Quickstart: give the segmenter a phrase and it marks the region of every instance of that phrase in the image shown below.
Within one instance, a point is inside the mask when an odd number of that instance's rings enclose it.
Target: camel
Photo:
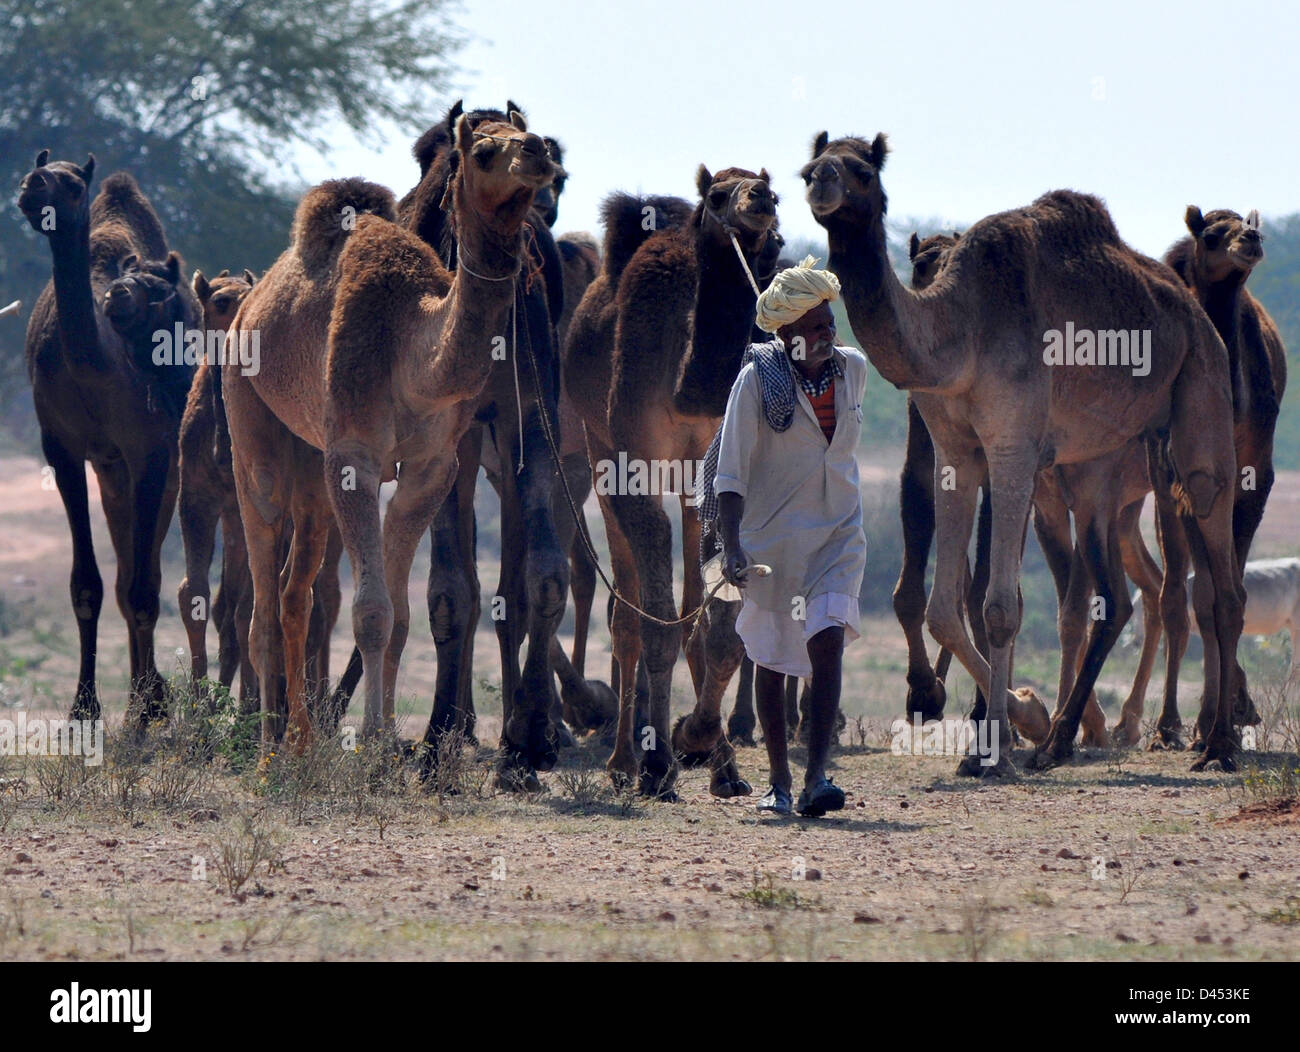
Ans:
[[[694,467],[703,456],[719,424],[751,332],[755,295],[732,240],[751,271],[775,224],[777,199],[767,173],[729,167],[714,175],[701,164],[695,181],[701,199],[684,226],[680,223],[681,201],[614,195],[605,202],[606,240],[604,270],[588,289],[573,318],[565,350],[564,383],[583,417],[593,471],[627,460]],[[676,655],[692,625],[674,625],[670,523],[658,496],[637,492],[604,492],[597,484],[618,591],[657,620],[644,619],[624,602],[616,605],[611,626],[620,702],[615,748],[606,768],[617,786],[638,784],[644,794],[673,800],[678,767],[673,751],[713,753],[710,791],[719,796],[745,795],[752,790],[739,776],[720,718],[721,695],[741,658],[732,618],[721,618],[696,636],[687,656],[697,694],[697,708],[673,740],[669,735],[670,687]],[[682,614],[695,610],[704,596],[699,564],[700,524],[692,496],[682,493],[682,538],[685,573]],[[634,741],[637,661],[643,661],[649,687],[650,726]]]
[[[1243,596],[1232,538],[1232,480],[1236,477],[1226,354],[1218,334],[1175,273],[1124,245],[1099,199],[1070,191],[1052,191],[1025,208],[988,216],[964,233],[932,286],[920,294],[905,288],[891,270],[883,226],[887,200],[879,178],[888,150],[886,137],[836,139],[820,132],[802,172],[813,217],[828,231],[831,270],[839,276],[854,333],[885,380],[910,391],[936,448],[937,563],[926,619],[933,637],[955,653],[988,698],[985,733],[998,734],[999,756],[964,757],[958,774],[1014,777],[1008,713],[1019,700],[1008,691],[1011,650],[1019,625],[1018,568],[1037,473],[1043,468],[1087,463],[1142,437],[1149,451],[1150,471],[1159,500],[1194,540],[1197,616],[1206,640],[1205,688],[1199,721],[1208,745],[1194,770],[1214,762],[1231,769],[1236,745],[1230,729],[1236,646],[1241,629]],[[1093,623],[1084,668],[1030,766],[1049,766],[1069,757],[1094,676],[1126,617],[1124,589],[1113,620]],[[961,620],[966,554],[979,486],[988,476],[992,517],[989,584],[983,610],[991,658],[982,658]],[[1112,332],[1120,320],[1148,333],[1158,353],[1125,363],[1066,365],[1063,331]],[[1111,567],[1094,558],[1093,571],[1103,578]]]
[[[501,578],[492,606],[502,663],[503,730],[498,783],[505,788],[540,789],[537,771],[553,767],[563,725],[549,661],[568,589],[567,560],[550,511],[557,466],[546,432],[558,421],[558,356],[554,342],[554,322],[563,312],[563,273],[559,254],[543,218],[535,207],[522,224],[528,270],[520,288],[516,319],[504,330],[470,425],[461,438],[455,480],[430,529],[432,553],[428,589],[430,620],[439,656],[436,699],[425,736],[425,774],[437,756],[439,739],[459,725],[472,734],[474,717],[471,685],[473,643],[480,603],[475,557],[474,493],[485,444],[491,443],[501,501]],[[455,273],[471,262],[463,260],[459,232],[444,208],[453,127],[462,110],[455,106],[445,119],[423,135],[414,148],[422,170],[421,181],[399,204],[401,223],[435,249]],[[505,120],[504,112],[485,108],[464,114],[470,128]],[[526,633],[529,645],[521,670],[518,656]],[[562,175],[548,146],[544,151],[553,172]],[[554,192],[539,186],[545,203],[554,204]],[[510,101],[510,113],[523,113]]]
[[[198,368],[181,421],[178,510],[186,558],[186,575],[179,586],[178,601],[190,648],[192,677],[196,682],[208,676],[206,633],[210,613],[218,632],[219,682],[230,687],[236,671],[241,671],[240,701],[256,700],[255,678],[247,652],[248,617],[251,612],[251,582],[227,445],[218,439],[218,428],[224,432],[224,413],[216,400],[220,369],[205,358]],[[204,331],[225,333],[256,279],[250,270],[233,277],[225,269],[210,282],[201,271],[195,271],[191,286],[202,308]],[[211,602],[208,577],[218,521],[222,526],[223,548],[221,580],[215,603]],[[243,618],[236,614],[242,604]]]
[[[1182,278],[1211,319],[1227,350],[1238,472],[1232,518],[1238,567],[1244,567],[1274,481],[1272,453],[1275,426],[1286,383],[1286,354],[1278,330],[1266,311],[1244,286],[1247,280],[1264,255],[1258,211],[1252,211],[1245,218],[1227,209],[1204,214],[1194,205],[1187,208],[1184,219],[1190,235],[1171,246],[1164,259]],[[1172,553],[1166,561],[1160,604],[1166,640],[1166,680],[1156,744],[1179,749],[1181,723],[1177,710],[1177,677],[1187,641],[1185,573],[1188,563],[1186,542],[1172,521],[1171,538],[1162,542]],[[1260,720],[1248,692],[1244,671],[1236,666],[1238,692],[1234,699],[1234,723],[1257,724]],[[1204,738],[1198,726],[1197,747]]]
[[[396,676],[409,628],[408,577],[416,547],[450,489],[457,469],[456,450],[491,370],[493,335],[508,331],[521,282],[522,228],[537,188],[550,182],[554,169],[542,141],[514,111],[507,120],[486,120],[474,128],[463,114],[455,120],[447,192],[462,263],[453,276],[424,241],[396,223],[397,208],[390,191],[359,179],[328,181],[306,194],[296,213],[292,243],[240,306],[232,332],[261,331],[262,365],[255,376],[228,364],[222,376],[238,494],[255,590],[250,645],[266,715],[278,620],[288,700],[288,734],[297,750],[307,748],[313,734],[306,704],[305,646],[312,584],[325,551],[332,509],[358,581],[352,607],[354,636],[364,664],[364,736],[393,733]],[[534,767],[553,761],[554,752],[542,734],[508,741]],[[281,575],[275,541],[287,515],[293,521],[290,554]],[[398,483],[380,528],[379,485],[396,477]],[[263,745],[269,746],[274,734],[264,718]]]
[[[117,560],[116,597],[129,631],[131,699],[127,718],[137,729],[166,716],[166,690],[155,661],[154,631],[159,611],[160,551],[175,504],[177,485],[177,434],[184,395],[193,372],[182,363],[154,365],[148,334],[144,346],[122,335],[111,323],[103,296],[121,275],[121,261],[132,256],[151,262],[113,292],[111,312],[129,325],[128,308],[142,307],[148,322],[170,331],[175,322],[188,329],[198,322],[197,304],[180,278],[180,258],[169,256],[162,224],[130,175],[120,172],[107,177],[92,202],[93,155],[81,166],[65,161],[49,162],[49,150],[42,150],[21,184],[18,206],[34,229],[49,239],[54,274],[36,302],[27,329],[26,356],[45,458],[53,471],[72,534],[71,600],[79,631],[80,662],[72,719],[100,719],[101,710],[95,679],[98,622],[104,590],[93,549],[84,462],[89,460],[97,478]]]

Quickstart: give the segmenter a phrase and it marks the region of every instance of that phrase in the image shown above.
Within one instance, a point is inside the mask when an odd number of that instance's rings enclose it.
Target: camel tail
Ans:
[[[92,239],[96,228],[119,225],[126,227],[135,243],[132,249],[146,259],[159,260],[166,257],[168,250],[163,226],[152,206],[132,176],[125,172],[116,172],[105,178],[98,193],[92,202],[90,212]]]
[[[682,198],[659,195],[643,196],[617,192],[604,199],[600,213],[605,227],[604,268],[612,282],[616,282],[639,247],[659,231],[684,227],[690,220],[694,208]]]

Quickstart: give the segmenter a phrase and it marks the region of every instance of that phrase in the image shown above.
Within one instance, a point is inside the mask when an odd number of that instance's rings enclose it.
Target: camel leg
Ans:
[[[1237,451],[1239,469],[1234,491],[1233,518],[1233,534],[1237,566],[1243,573],[1255,535],[1264,515],[1265,507],[1275,479],[1272,451],[1277,409],[1276,402],[1255,413],[1248,439]],[[1249,691],[1245,672],[1239,662],[1234,662],[1237,690],[1234,700],[1233,723],[1240,726],[1257,725],[1262,722]],[[1254,486],[1246,489],[1240,469],[1248,465],[1255,469]]]
[[[736,698],[727,726],[727,739],[750,747],[754,747],[753,731],[756,725],[753,690],[754,676],[754,664],[747,656],[742,655]]]
[[[700,556],[701,526],[698,509],[685,496],[681,497],[683,572],[683,593],[679,617],[685,617],[699,609],[704,593]],[[693,687],[698,698],[703,687],[708,659],[706,652],[706,634],[702,631],[692,634],[694,618],[681,625],[682,644],[685,651]]]
[[[248,571],[248,559],[242,527],[236,506],[222,511],[222,562],[218,592],[213,607],[213,613],[218,629],[218,655],[219,681],[228,688],[233,684],[235,674],[247,663],[246,650],[246,632],[241,636],[239,609],[245,598],[245,592],[251,588]],[[244,689],[244,684],[241,676],[241,695]]]
[[[231,536],[237,537],[242,561],[235,569],[239,585],[233,607],[234,629],[239,651],[240,698],[240,713],[246,715],[260,710],[260,695],[258,675],[252,661],[250,646],[250,636],[254,594],[250,556],[246,547],[245,532],[242,520]]]
[[[524,462],[518,466],[515,456],[498,447],[504,464],[511,465],[510,478],[503,479],[502,520],[502,552],[525,552],[524,560],[502,559],[503,593],[515,599],[506,622],[498,624],[498,637],[508,639],[502,667],[512,669],[517,665],[519,647],[526,632],[528,643],[524,664],[514,685],[511,717],[503,726],[504,770],[523,772],[525,780],[554,767],[557,757],[556,737],[549,714],[553,685],[549,651],[562,617],[568,590],[568,560],[556,536],[551,511],[553,480],[557,467],[533,409],[524,425]],[[510,436],[498,429],[499,443]]]
[[[574,608],[574,639],[571,664],[579,678],[585,677],[585,660],[591,613],[596,587],[596,569],[587,552],[583,539],[589,537],[582,506],[592,490],[592,472],[585,453],[564,456],[561,467],[581,520],[576,522],[563,485],[556,481],[552,503],[554,521],[561,548],[569,553],[570,569],[570,587]]]
[[[320,463],[314,452],[308,456],[309,464],[298,475],[291,502],[293,530],[289,556],[282,575],[279,609],[288,712],[285,742],[300,753],[311,744],[313,731],[308,711],[308,659],[309,627],[313,612],[313,584],[319,572],[332,522],[321,474],[310,462]]]
[[[1088,629],[1085,653],[1067,700],[1058,707],[1048,739],[1037,751],[1030,764],[1037,768],[1046,768],[1067,758],[1073,753],[1073,743],[1102,666],[1132,613],[1132,604],[1128,596],[1118,539],[1118,531],[1113,528],[1106,513],[1083,515],[1076,511],[1079,530],[1077,556],[1086,562],[1102,605],[1103,617],[1091,619]],[[1062,654],[1063,665],[1069,658],[1069,654]]]
[[[930,662],[923,632],[926,614],[925,574],[935,527],[935,454],[931,437],[913,401],[909,399],[906,454],[900,480],[900,514],[902,519],[904,546],[902,567],[893,595],[894,610],[906,637],[908,649],[907,694],[905,710],[909,723],[914,712],[920,712],[924,722],[941,718],[946,702],[946,690]]]
[[[380,524],[379,489],[382,476],[379,457],[354,442],[334,444],[325,452],[325,474],[327,489],[352,566],[356,585],[352,607],[354,638],[363,660],[365,705],[362,736],[371,737],[390,727],[384,708],[384,657],[391,637],[394,613],[385,577],[384,547]]]
[[[187,478],[179,493],[179,517],[187,571],[179,586],[178,601],[191,655],[191,677],[196,683],[208,676],[208,659],[206,649],[206,632],[210,619],[220,624],[216,603],[211,599],[209,574],[214,551],[217,525],[221,514],[221,495],[212,493],[200,480]],[[218,602],[222,605],[221,613],[225,613],[225,596],[223,590],[218,593]]]
[[[986,740],[992,743],[992,733],[999,734],[997,760],[986,763],[975,757],[971,757],[984,775],[1015,775],[1010,756],[1011,739],[1009,717],[1011,651],[1021,621],[1021,600],[1018,583],[1026,527],[1032,500],[1037,453],[1031,450],[997,454],[989,457],[989,489],[997,498],[993,501],[989,588],[984,609],[990,652],[990,667]]]
[[[641,586],[641,608],[662,622],[673,622],[677,616],[673,597],[671,527],[667,516],[657,498],[647,495],[611,495],[607,499],[633,553]],[[642,617],[640,627],[641,653],[650,685],[650,716],[652,728],[641,765],[641,790],[647,795],[675,799],[672,787],[678,774],[670,743],[671,678],[681,641],[680,630]]]
[[[331,523],[319,573],[313,589],[314,600],[320,604],[323,632],[319,642],[317,654],[317,674],[319,678],[319,696],[322,700],[329,692],[331,638],[341,610],[342,595],[339,574],[339,567],[343,551],[342,539],[335,524]]]
[[[625,788],[637,783],[639,743],[635,740],[638,666],[641,650],[640,617],[624,603],[618,602],[611,596],[610,630],[616,683],[619,696],[619,716],[613,753],[605,766],[616,788]],[[627,601],[640,605],[640,590],[636,562],[607,497],[602,495],[600,501],[609,545],[615,588]]]
[[[973,570],[968,576],[966,592],[966,614],[973,642],[977,650],[987,658],[989,653],[987,632],[983,616],[983,605],[986,597],[989,580],[992,520],[992,504],[987,481],[982,487],[980,504],[977,516],[975,564]],[[982,719],[985,711],[987,702],[982,689],[976,685],[976,695],[971,719]],[[945,655],[941,652],[939,662],[943,664]]]
[[[459,442],[457,475],[430,526],[431,556],[426,595],[431,633],[435,644],[437,668],[434,703],[425,733],[421,769],[427,779],[436,763],[442,737],[460,727],[468,735],[473,734],[472,671],[473,640],[480,610],[479,582],[475,565],[475,527],[473,497],[481,455],[482,428],[471,425]]]
[[[391,626],[383,658],[382,717],[385,732],[395,729],[395,698],[397,674],[403,650],[408,637],[410,617],[409,594],[409,574],[416,550],[452,486],[458,467],[457,457],[452,453],[423,462],[404,462],[393,497],[388,506],[382,528],[382,564],[391,613]],[[369,682],[367,678],[367,699],[369,703]]]
[[[1161,571],[1144,543],[1139,525],[1143,501],[1139,501],[1122,508],[1119,519],[1119,540],[1126,574],[1138,585],[1142,598],[1144,633],[1137,671],[1129,694],[1122,707],[1120,719],[1111,734],[1112,745],[1133,746],[1139,742],[1145,697],[1161,636],[1160,603]]]
[[[131,539],[133,554],[127,598],[130,610],[130,626],[137,639],[137,671],[132,683],[133,704],[138,704],[134,718],[141,729],[150,721],[167,718],[166,687],[155,663],[154,632],[160,609],[161,567],[161,548],[174,511],[178,487],[177,459],[166,448],[159,448],[132,470],[133,529]]]
[[[71,709],[71,720],[98,720],[102,712],[95,683],[98,622],[102,606],[104,588],[94,553],[84,461],[70,453],[53,432],[42,430],[41,439],[44,456],[52,469],[72,535],[73,559],[70,580],[71,601],[79,632],[80,660],[76,691]]]
[[[721,714],[722,700],[732,677],[744,658],[744,645],[735,630],[735,622],[742,604],[714,599],[709,602],[706,615],[696,638],[703,637],[706,664],[700,692],[693,711],[677,721],[672,732],[672,751],[689,765],[707,762],[711,770],[710,793],[721,798],[750,795],[752,788],[741,776],[735,760],[735,751],[722,727]]]
[[[1177,690],[1180,666],[1186,650],[1189,634],[1187,607],[1186,578],[1189,556],[1182,526],[1172,500],[1152,469],[1152,480],[1155,485],[1155,503],[1158,536],[1164,570],[1161,586],[1159,604],[1161,623],[1165,639],[1166,668],[1162,710],[1150,748],[1185,749],[1181,736],[1182,724],[1177,705]]]

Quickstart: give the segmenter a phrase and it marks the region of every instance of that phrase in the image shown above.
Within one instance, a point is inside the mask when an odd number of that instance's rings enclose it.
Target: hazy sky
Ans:
[[[1181,214],[1189,203],[1282,215],[1300,211],[1300,7],[1292,3],[1017,2],[988,4],[938,2],[877,4],[756,0],[730,5],[672,0],[604,4],[571,0],[465,0],[457,21],[473,41],[460,53],[457,87],[469,106],[503,106],[508,95],[527,110],[532,129],[563,141],[570,177],[557,228],[597,230],[598,201],[613,188],[677,194],[693,199],[696,166],[769,168],[782,201],[779,212],[786,236],[819,235],[796,178],[815,132],[889,136],[893,151],[883,175],[892,217],[937,217],[966,223],[1064,186],[1105,197],[1124,238],[1148,253],[1159,254],[1184,231]],[[404,193],[418,172],[401,135],[380,151],[363,149],[342,129],[332,154],[299,157],[306,179],[361,173]]]

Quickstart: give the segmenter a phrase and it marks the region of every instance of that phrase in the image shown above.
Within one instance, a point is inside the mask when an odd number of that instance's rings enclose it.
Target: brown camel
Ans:
[[[674,621],[670,524],[658,497],[631,486],[602,487],[598,480],[621,461],[696,467],[716,431],[751,332],[755,295],[733,245],[733,235],[750,271],[776,222],[776,201],[768,175],[731,167],[713,175],[702,165],[696,174],[700,201],[684,227],[673,222],[679,205],[618,195],[606,201],[605,269],[588,290],[571,323],[564,361],[566,386],[582,414],[610,546],[615,585],[623,596],[663,622]],[[677,770],[669,728],[671,677],[678,650],[692,627],[659,625],[619,602],[610,627],[619,676],[620,711],[614,752],[606,767],[618,786],[639,780],[642,793],[672,799]],[[714,753],[711,792],[725,796],[747,794],[720,720],[721,695],[741,658],[737,640],[714,644],[714,627],[698,634],[687,656],[697,694],[697,710],[679,735],[684,751]],[[685,582],[681,612],[696,610],[704,595],[699,566],[700,522],[692,497],[681,494]],[[643,661],[649,685],[651,724],[634,740],[637,661]],[[735,654],[730,668],[716,667],[711,654]],[[667,212],[668,229],[659,229],[660,209]],[[734,626],[722,625],[716,632],[734,636]]]
[[[177,431],[192,369],[171,357],[158,366],[152,359],[154,329],[192,328],[198,321],[198,306],[180,278],[179,258],[169,255],[162,225],[132,178],[124,172],[108,176],[92,202],[90,192],[95,163],[92,155],[83,167],[64,161],[48,164],[49,150],[43,150],[21,185],[18,206],[35,230],[49,239],[54,274],[36,302],[27,329],[26,354],[44,455],[52,468],[73,537],[70,591],[80,637],[80,664],[72,717],[97,720],[102,712],[95,684],[97,631],[104,590],[93,550],[84,462],[89,460],[96,474],[117,560],[116,597],[129,629],[131,711],[127,716],[138,726],[166,715],[166,691],[155,661],[154,631],[159,611],[160,549],[171,519],[177,488]],[[132,256],[152,262],[127,274],[120,272],[121,261]],[[110,285],[123,276],[131,279],[116,286],[107,302]],[[126,332],[109,323],[115,314]]]
[[[228,364],[223,377],[238,494],[253,575],[254,607],[250,641],[265,711],[278,620],[287,685],[289,729],[299,749],[308,745],[312,731],[305,702],[305,648],[311,587],[325,550],[330,521],[336,517],[357,580],[352,623],[365,668],[364,735],[392,732],[397,670],[409,627],[408,577],[415,549],[450,488],[456,469],[456,450],[490,370],[494,335],[507,331],[523,250],[521,230],[536,191],[554,172],[542,141],[516,112],[506,121],[488,121],[473,129],[465,118],[456,120],[448,192],[463,265],[451,276],[425,242],[396,224],[396,205],[387,189],[359,180],[330,181],[308,192],[296,214],[292,244],[240,306],[232,331],[261,331],[261,371],[247,378]],[[275,538],[287,515],[292,517],[292,542],[282,578]],[[396,476],[401,473],[381,529],[378,486]],[[527,742],[531,756],[544,755],[546,742]]]
[[[1225,344],[1229,362],[1238,476],[1234,491],[1233,528],[1239,569],[1243,570],[1274,481],[1273,452],[1274,431],[1286,383],[1286,352],[1277,329],[1269,315],[1244,285],[1264,255],[1258,211],[1251,211],[1245,219],[1231,210],[1216,210],[1204,215],[1197,206],[1188,206],[1184,218],[1190,234],[1171,247],[1164,260],[1181,276],[1202,306]],[[1177,529],[1165,544],[1176,556],[1167,560],[1160,602],[1162,623],[1166,634],[1166,680],[1163,704],[1154,746],[1181,747],[1177,699],[1178,673],[1188,636],[1186,593],[1187,543]],[[1260,720],[1248,692],[1244,671],[1238,666],[1233,718],[1236,724],[1257,724]],[[1198,725],[1196,747],[1205,737]]]
[[[473,733],[472,660],[480,597],[475,552],[474,494],[484,448],[491,446],[493,471],[488,468],[501,498],[501,576],[491,604],[501,657],[503,713],[499,783],[505,788],[540,789],[537,772],[554,766],[556,748],[567,741],[549,665],[568,587],[566,555],[550,512],[558,465],[546,432],[558,421],[558,358],[553,327],[563,308],[563,272],[559,253],[540,212],[534,207],[523,224],[527,271],[517,291],[514,319],[491,357],[489,379],[478,398],[471,424],[461,439],[455,480],[430,529],[432,549],[427,598],[438,657],[437,695],[426,733],[425,773],[438,755],[438,739],[458,725]],[[419,139],[414,149],[422,170],[421,181],[398,206],[402,224],[434,248],[454,272],[474,263],[463,255],[454,221],[445,208],[454,122],[462,115],[458,106]],[[470,128],[506,120],[504,111],[481,109],[464,114]],[[543,203],[553,205],[554,194],[540,186]],[[526,636],[529,645],[521,668],[520,652]],[[552,171],[562,174],[547,147]],[[511,102],[509,112],[522,112]]]
[[[1018,700],[1009,692],[1010,650],[1019,626],[1018,567],[1037,472],[1044,467],[1087,463],[1141,437],[1148,443],[1156,492],[1194,538],[1196,611],[1206,639],[1205,691],[1200,719],[1208,745],[1197,769],[1214,760],[1232,767],[1235,747],[1230,725],[1236,646],[1241,630],[1243,595],[1232,540],[1232,483],[1237,473],[1231,435],[1226,356],[1219,336],[1175,273],[1125,246],[1100,200],[1070,191],[1054,191],[1025,208],[987,217],[963,234],[932,287],[918,294],[904,287],[892,272],[884,235],[886,201],[879,175],[887,153],[886,137],[834,141],[824,131],[815,138],[811,160],[802,171],[813,216],[828,230],[831,268],[840,278],[854,332],[883,378],[911,392],[936,447],[937,565],[926,619],[936,640],[950,648],[984,690],[1001,750],[995,763],[968,756],[958,767],[961,774],[1014,775],[1007,711]],[[979,485],[988,475],[992,509],[990,579],[984,612],[992,658],[987,662],[973,645],[961,618],[967,548]],[[1085,668],[1031,763],[1049,765],[1069,756],[1095,672],[1123,622],[1118,618],[1092,625]],[[1061,332],[1113,332],[1121,321],[1151,335],[1145,371],[1133,362],[1068,365]]]
[[[189,643],[192,676],[197,682],[209,674],[205,637],[210,613],[218,629],[219,681],[229,688],[236,672],[241,670],[240,700],[256,699],[255,679],[247,653],[247,619],[251,612],[251,583],[227,442],[219,445],[216,383],[221,371],[205,358],[199,367],[181,420],[178,511],[186,558],[186,575],[179,588],[178,600]],[[224,270],[210,282],[200,270],[194,273],[192,286],[202,308],[204,333],[225,333],[256,279],[250,270],[234,277]],[[220,585],[215,602],[211,602],[208,577],[218,521],[222,526],[223,552]],[[245,612],[242,619],[236,614],[242,603]]]

